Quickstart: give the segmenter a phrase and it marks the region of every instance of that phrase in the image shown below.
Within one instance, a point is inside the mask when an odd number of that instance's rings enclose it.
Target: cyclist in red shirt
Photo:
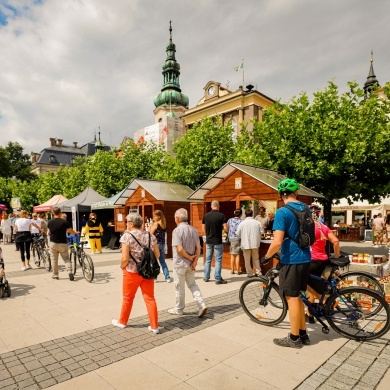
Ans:
[[[327,241],[333,244],[334,253],[334,257],[340,257],[340,246],[338,238],[335,235],[328,227],[319,221],[319,218],[321,210],[319,206],[315,205],[311,205],[310,208],[314,222],[315,220],[315,231],[316,241],[311,247],[311,259],[310,274],[315,275],[320,277],[325,269],[326,265],[330,265],[329,256],[326,250]],[[308,283],[308,290],[311,294],[309,298],[310,303],[314,303],[315,298],[319,298],[323,291],[325,285],[321,280],[317,280],[313,278],[309,278]],[[309,312],[307,315],[309,323],[315,323],[314,319]]]

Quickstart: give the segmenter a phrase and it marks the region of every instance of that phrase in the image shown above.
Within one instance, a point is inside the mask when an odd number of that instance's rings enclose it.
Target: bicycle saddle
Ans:
[[[343,257],[335,258],[331,258],[329,259],[331,264],[335,266],[344,267],[350,264],[350,260],[348,256],[341,256]]]

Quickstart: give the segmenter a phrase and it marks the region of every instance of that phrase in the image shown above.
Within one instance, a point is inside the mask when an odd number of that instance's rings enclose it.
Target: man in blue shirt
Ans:
[[[292,211],[285,207],[281,207],[276,212],[275,218],[273,226],[274,232],[274,239],[261,263],[263,263],[270,259],[281,247],[281,254],[279,280],[279,288],[286,298],[289,310],[290,327],[291,331],[287,337],[273,340],[276,345],[287,347],[300,348],[311,343],[306,331],[306,327],[304,305],[299,295],[300,291],[306,291],[307,283],[309,275],[311,256],[310,255],[310,248],[302,248],[298,245],[299,229],[299,223]],[[299,185],[294,179],[284,179],[278,185],[278,192],[284,203],[298,210],[303,211],[307,206],[303,203],[297,200]]]

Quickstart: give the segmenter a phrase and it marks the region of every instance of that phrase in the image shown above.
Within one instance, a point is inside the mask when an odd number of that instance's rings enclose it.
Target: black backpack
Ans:
[[[145,279],[156,279],[160,272],[160,267],[153,251],[150,247],[151,240],[151,236],[148,231],[149,238],[149,242],[148,246],[144,247],[141,244],[136,238],[135,236],[130,233],[134,239],[143,249],[141,260],[138,263],[135,259],[130,253],[131,258],[135,263],[137,268],[138,274],[142,276]]]
[[[289,238],[298,244],[302,248],[308,248],[313,245],[316,240],[315,235],[315,223],[312,218],[311,213],[309,207],[305,205],[305,211],[300,211],[286,204],[281,207],[285,207],[291,211],[295,216],[298,222],[299,228],[299,232],[298,241],[289,236]]]

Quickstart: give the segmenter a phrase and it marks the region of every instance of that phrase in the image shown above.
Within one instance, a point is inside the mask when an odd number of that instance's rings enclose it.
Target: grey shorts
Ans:
[[[241,253],[240,244],[241,246],[241,239],[239,238],[229,238],[230,244],[230,254],[237,255]]]

